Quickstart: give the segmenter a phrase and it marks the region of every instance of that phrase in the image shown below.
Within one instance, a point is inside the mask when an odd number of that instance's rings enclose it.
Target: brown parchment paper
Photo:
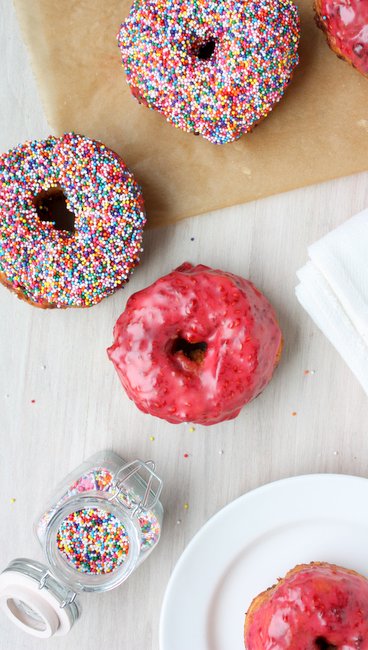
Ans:
[[[130,0],[14,0],[25,41],[30,51],[33,67],[52,132],[59,134],[72,130],[100,140],[119,153],[135,174],[143,189],[150,226],[169,223],[188,216],[266,196],[301,186],[368,169],[368,80],[334,55],[327,46],[323,35],[313,22],[312,0],[303,0],[298,4],[301,17],[302,33],[300,52],[301,62],[283,99],[259,126],[236,142],[223,145],[214,145],[198,137],[180,131],[168,124],[162,116],[138,104],[131,95],[121,66],[116,37],[120,24],[129,12]]]

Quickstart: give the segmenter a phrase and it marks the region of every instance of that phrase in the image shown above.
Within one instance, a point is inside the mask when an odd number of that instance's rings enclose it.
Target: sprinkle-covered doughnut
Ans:
[[[128,82],[134,96],[143,104],[162,113],[170,123],[186,131],[202,135],[213,143],[221,144],[237,139],[268,114],[276,102],[280,100],[298,62],[299,22],[297,10],[290,0],[136,0],[117,37]]]
[[[101,143],[76,134],[68,133],[59,138],[51,137],[45,140],[27,142],[0,156],[0,281],[24,300],[38,307],[87,307],[95,304],[124,284],[139,261],[145,216],[141,190],[120,157]]]

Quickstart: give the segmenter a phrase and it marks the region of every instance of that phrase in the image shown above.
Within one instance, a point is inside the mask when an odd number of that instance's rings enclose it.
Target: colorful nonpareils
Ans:
[[[270,112],[275,103],[280,100],[298,62],[299,24],[297,9],[290,0],[232,0],[228,1],[200,0],[135,0],[128,17],[121,27],[118,38],[123,64],[131,91],[139,102],[161,113],[175,126],[189,132],[202,135],[211,142],[221,144],[237,139],[245,132],[249,131]]]
[[[27,142],[0,156],[0,281],[21,298],[38,307],[85,307],[94,305],[123,285],[138,262],[142,244],[142,230],[145,224],[145,215],[141,191],[133,176],[118,155],[100,143],[82,136],[69,133],[59,138],[51,137],[42,141]]]
[[[57,533],[57,546],[64,559],[80,572],[94,574],[106,574],[112,572],[124,562],[128,555],[129,549],[129,537],[123,524],[111,513],[98,508],[80,509],[68,515],[61,524]]]
[[[152,511],[148,511],[138,518],[139,523],[141,528],[141,550],[146,551],[156,544],[159,539],[161,531],[159,522],[155,516]]]
[[[65,493],[53,508],[44,513],[40,520],[37,528],[38,536],[43,539],[47,527],[50,521],[60,507],[64,505],[66,501],[72,497],[88,492],[112,492],[114,488],[114,478],[112,472],[108,469],[104,467],[97,467],[85,473],[72,483]],[[161,531],[160,523],[154,513],[150,510],[142,513],[137,519],[141,528],[141,552],[145,552],[149,550],[158,542]],[[119,500],[129,508],[133,500],[137,498],[130,488],[120,494]]]

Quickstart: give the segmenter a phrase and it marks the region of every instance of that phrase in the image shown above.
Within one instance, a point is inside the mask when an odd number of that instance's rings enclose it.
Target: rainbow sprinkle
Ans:
[[[160,524],[155,516],[151,510],[143,514],[145,515],[140,516],[138,520],[141,528],[141,551],[146,551],[152,547],[158,540],[160,536]]]
[[[66,500],[80,493],[91,491],[97,491],[112,492],[114,487],[113,476],[109,469],[102,467],[98,467],[84,474],[71,484],[67,491],[51,509],[44,513],[39,522],[37,528],[37,532],[41,540],[44,538],[48,524],[60,507],[62,507]],[[151,549],[157,542],[160,538],[161,530],[160,524],[153,511],[145,511],[138,519],[141,529],[141,552],[144,553]],[[133,500],[140,500],[130,489],[128,492],[122,492],[119,498],[127,507],[131,507]]]
[[[157,0],[135,0],[128,17],[122,25],[117,38],[128,83],[134,96],[143,104],[162,113],[173,125],[186,131],[202,135],[213,143],[222,144],[236,139],[249,130],[271,110],[274,104],[280,100],[298,62],[299,24],[297,9],[290,0]]]
[[[139,254],[142,249],[142,229],[146,223],[141,190],[119,156],[100,143],[69,132],[60,138],[51,137],[43,141],[27,142],[0,156],[0,281],[34,304],[46,307],[92,306],[124,284],[132,270],[139,263]],[[71,228],[58,228],[46,200],[37,208],[38,196],[59,194],[74,222]]]
[[[67,516],[61,524],[57,533],[57,546],[64,559],[78,571],[83,573],[98,574],[105,574],[110,573],[123,563],[129,553],[129,538],[124,526],[112,513],[104,511],[98,508],[91,508],[76,511]]]
[[[98,490],[96,491],[108,491],[111,487],[113,481],[113,477],[110,471],[105,468],[97,468],[83,475],[74,482],[70,487],[68,491],[68,497],[81,492]]]

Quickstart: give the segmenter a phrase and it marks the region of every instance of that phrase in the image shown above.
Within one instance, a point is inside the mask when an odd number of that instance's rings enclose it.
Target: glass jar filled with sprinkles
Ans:
[[[114,452],[106,451],[94,455],[81,465],[60,484],[51,500],[36,523],[35,530],[47,560],[47,566],[28,559],[14,559],[0,576],[0,608],[19,626],[35,636],[46,638],[55,635],[65,635],[70,629],[81,613],[75,598],[82,592],[98,592],[110,590],[121,584],[152,551],[159,541],[163,516],[163,509],[159,499],[163,483],[155,472],[154,462],[137,460],[127,463]]]

